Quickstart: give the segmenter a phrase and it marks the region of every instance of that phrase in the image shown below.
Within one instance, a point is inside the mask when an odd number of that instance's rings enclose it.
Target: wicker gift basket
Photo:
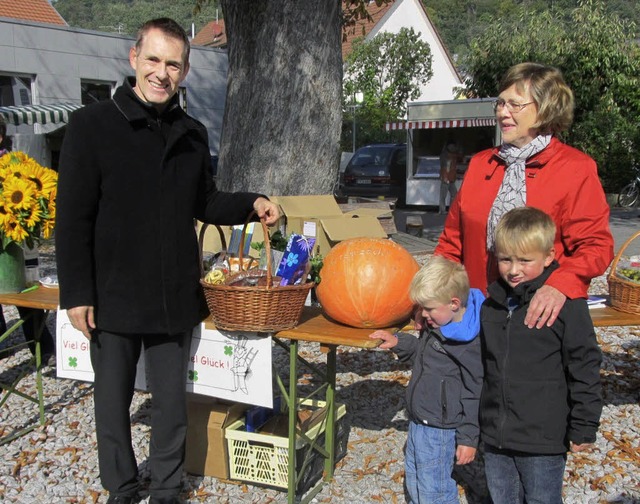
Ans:
[[[216,328],[221,330],[240,331],[274,332],[293,328],[298,324],[306,298],[314,283],[308,282],[297,285],[279,286],[279,281],[274,285],[271,260],[266,261],[267,270],[255,269],[242,269],[245,264],[242,256],[246,233],[246,228],[254,214],[252,213],[244,225],[239,251],[241,272],[231,275],[224,284],[211,284],[204,281],[204,270],[200,282],[203,288],[208,307]],[[271,258],[271,249],[267,225],[261,220],[265,241],[266,257]],[[202,255],[204,240],[204,235],[208,225],[204,224],[201,229],[199,238],[201,270],[203,267]],[[246,286],[246,282],[239,282],[244,285],[232,285],[239,279],[254,278],[256,285]],[[226,242],[221,228],[216,226],[220,234],[223,249],[222,253],[226,255]]]
[[[617,273],[617,266],[624,251],[634,239],[640,236],[640,232],[637,232],[626,241],[619,251],[611,265],[610,271],[607,279],[609,288],[610,301],[612,306],[621,311],[635,314],[640,313],[640,283],[631,280],[623,277]]]

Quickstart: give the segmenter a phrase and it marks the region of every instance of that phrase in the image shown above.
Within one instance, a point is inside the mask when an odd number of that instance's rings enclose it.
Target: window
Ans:
[[[0,75],[0,106],[15,106],[30,105],[32,102],[32,90],[31,86],[33,81],[32,77],[24,76]]]
[[[86,105],[97,102],[104,101],[111,99],[114,84],[110,82],[91,81],[85,80],[81,80],[81,104]]]

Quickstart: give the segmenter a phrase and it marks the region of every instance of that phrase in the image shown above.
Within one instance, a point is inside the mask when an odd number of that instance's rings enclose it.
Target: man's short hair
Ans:
[[[566,83],[561,71],[554,67],[531,62],[526,62],[512,66],[503,77],[499,85],[499,93],[514,85],[522,93],[525,89],[528,90],[538,110],[537,115],[537,122],[534,126],[544,133],[551,133],[556,134],[568,129],[573,120],[574,108],[574,99],[573,92]]]
[[[184,29],[174,20],[166,17],[163,17],[150,20],[146,22],[139,28],[135,45],[136,52],[139,52],[143,42],[144,36],[152,29],[158,29],[168,36],[182,41],[184,45],[183,62],[186,63],[189,61],[190,48],[190,44],[188,36]]]
[[[468,276],[462,264],[449,260],[441,256],[434,256],[415,274],[410,286],[410,297],[412,301],[423,307],[427,302],[432,301],[447,303],[454,297],[460,299],[462,306],[466,306],[470,288]]]
[[[556,227],[551,217],[542,210],[532,207],[521,207],[510,210],[503,215],[496,227],[495,236],[495,249],[497,253],[526,253],[537,252],[548,253],[554,246]]]

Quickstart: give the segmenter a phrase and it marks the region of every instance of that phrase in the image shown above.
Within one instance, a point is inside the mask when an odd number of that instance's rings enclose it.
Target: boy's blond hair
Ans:
[[[556,227],[551,217],[543,211],[533,207],[519,207],[511,210],[503,215],[496,227],[495,236],[495,249],[497,253],[525,253],[536,252],[549,253],[554,246]]]
[[[470,288],[469,280],[465,269],[461,264],[447,259],[441,256],[434,256],[415,275],[410,286],[410,297],[412,301],[423,307],[427,302],[432,301],[447,303],[454,297],[460,299],[461,305],[466,307]]]

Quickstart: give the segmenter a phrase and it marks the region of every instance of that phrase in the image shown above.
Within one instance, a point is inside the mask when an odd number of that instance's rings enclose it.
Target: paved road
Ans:
[[[406,218],[411,215],[420,216],[423,222],[423,237],[424,237],[436,243],[443,228],[445,217],[444,215],[439,215],[436,210],[430,207],[414,207],[416,208],[396,209],[394,212],[394,217],[397,229],[402,232],[406,232]],[[615,250],[616,254],[620,248],[626,243],[624,242],[640,230],[640,210],[637,208],[633,209],[613,208],[611,212],[610,225],[612,233],[614,237]],[[631,255],[640,254],[640,236],[637,239],[633,240],[625,251],[624,255]]]

